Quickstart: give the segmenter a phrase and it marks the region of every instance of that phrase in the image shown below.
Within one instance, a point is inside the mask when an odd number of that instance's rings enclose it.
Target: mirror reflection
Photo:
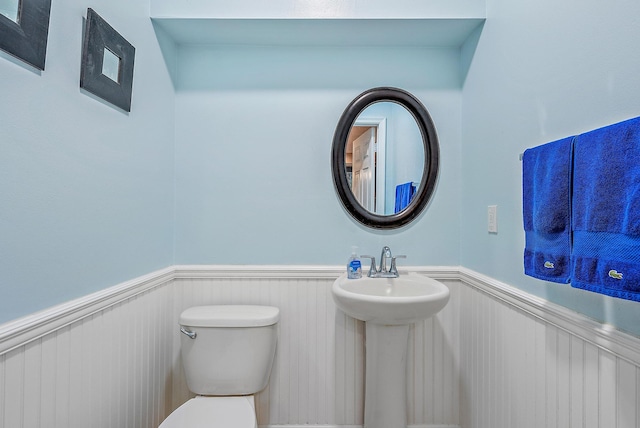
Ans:
[[[121,61],[120,57],[110,50],[110,49],[106,47],[104,48],[103,59],[102,74],[104,75],[113,81],[119,84],[120,65]]]
[[[349,186],[358,203],[369,212],[381,215],[391,215],[402,211],[407,208],[416,194],[421,181],[426,157],[421,131],[413,115],[402,105],[389,101],[382,101],[371,104],[359,114],[350,130],[345,147],[345,171]]]
[[[0,14],[17,23],[19,18],[18,16],[19,12],[20,0],[0,0]]]

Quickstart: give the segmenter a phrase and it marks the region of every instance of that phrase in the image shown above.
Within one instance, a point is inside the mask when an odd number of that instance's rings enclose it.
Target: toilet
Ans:
[[[189,390],[197,395],[172,412],[161,424],[159,428],[257,428],[254,394],[264,389],[267,385],[276,350],[279,309],[271,306],[243,305],[213,305],[192,307],[182,312],[179,319],[181,335],[181,357]]]

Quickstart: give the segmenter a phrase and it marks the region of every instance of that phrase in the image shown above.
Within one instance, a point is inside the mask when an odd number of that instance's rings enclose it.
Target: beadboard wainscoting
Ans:
[[[461,426],[465,428],[640,428],[640,340],[541,299],[467,269],[460,268],[460,279],[466,286],[461,287],[460,302],[461,378]]]
[[[333,267],[274,269],[255,269],[249,272],[233,267],[204,267],[177,267],[176,271],[173,322],[177,329],[179,312],[190,306],[218,303],[229,304],[260,304],[278,306],[281,311],[278,346],[269,386],[256,397],[258,423],[263,426],[298,425],[361,426],[363,422],[364,384],[364,323],[347,316],[336,308],[331,295],[331,286],[343,269]],[[437,316],[414,325],[410,331],[410,348],[408,354],[409,424],[457,426],[459,413],[458,368],[459,342],[458,305],[459,286],[457,268],[414,269],[440,278],[451,290],[451,302]],[[173,375],[174,407],[191,397],[185,383],[179,356],[180,338],[176,337],[174,349],[174,370]]]
[[[178,316],[185,307],[204,304],[269,304],[281,308],[277,354],[268,388],[256,397],[258,422],[264,428],[316,426],[354,428],[362,425],[365,338],[363,324],[344,315],[332,302],[330,287],[343,268],[332,266],[174,266],[51,309],[0,326],[0,428],[79,427],[156,428],[167,415],[191,396],[185,384],[179,350]],[[442,281],[451,289],[451,300],[441,314],[411,327],[408,360],[409,423],[412,427],[511,428],[570,428],[574,427],[640,428],[640,339],[625,334],[472,271],[458,267],[423,267],[414,269]]]
[[[126,428],[157,427],[171,408],[171,387],[170,380],[173,333],[167,314],[171,313],[171,284],[175,271],[171,268],[145,276],[21,319],[0,326],[0,428]]]

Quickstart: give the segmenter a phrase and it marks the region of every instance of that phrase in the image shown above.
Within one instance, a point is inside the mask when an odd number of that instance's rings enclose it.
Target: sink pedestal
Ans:
[[[407,428],[407,420],[406,372],[409,325],[384,325],[365,322],[366,332],[365,340],[366,352],[364,421],[364,428]]]
[[[364,423],[364,428],[407,428],[407,410],[406,373],[408,340],[410,325],[433,316],[444,308],[449,299],[449,289],[443,284],[435,280],[416,273],[408,273],[396,278],[372,278],[348,279],[346,274],[341,275],[332,285],[332,294],[337,307],[351,317],[365,321],[366,329],[365,343],[366,349]]]

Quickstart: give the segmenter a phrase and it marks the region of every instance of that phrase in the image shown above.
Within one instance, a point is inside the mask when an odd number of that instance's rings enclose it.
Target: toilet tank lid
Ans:
[[[184,310],[180,316],[179,321],[180,325],[195,327],[256,327],[273,325],[277,323],[279,319],[279,309],[275,307],[254,305],[210,305],[193,307]]]

